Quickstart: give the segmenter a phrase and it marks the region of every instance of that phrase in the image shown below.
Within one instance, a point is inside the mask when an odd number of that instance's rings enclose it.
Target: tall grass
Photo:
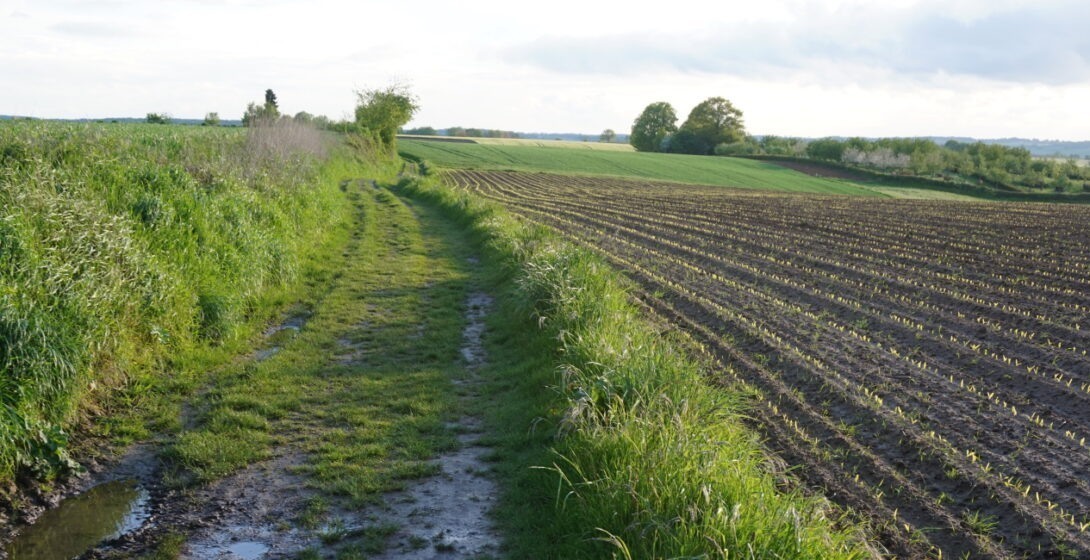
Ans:
[[[519,454],[535,431],[551,430],[551,454],[538,454],[508,486],[516,495],[506,500],[505,522],[516,534],[516,554],[547,558],[859,558],[869,554],[851,526],[841,527],[822,501],[784,489],[756,437],[743,425],[744,397],[708,383],[703,370],[679,349],[680,345],[647,323],[630,301],[626,282],[598,257],[561,241],[551,232],[513,219],[496,206],[427,182],[404,185],[406,192],[435,201],[475,230],[491,258],[518,287],[511,299],[521,303],[505,331],[539,327],[538,340],[523,347],[531,349],[543,342],[557,365],[552,398],[542,398],[537,377],[502,382],[519,386],[507,395],[516,401],[506,407],[504,425],[515,426],[514,442],[504,454]]]
[[[259,313],[262,296],[296,280],[301,258],[327,237],[332,227],[348,219],[349,207],[332,172],[332,145],[317,132],[275,127],[246,131],[214,128],[0,122],[0,482],[9,481],[18,473],[47,478],[70,464],[66,431],[109,408],[126,389],[165,369],[171,357],[193,347],[221,344],[238,336],[240,327]]]

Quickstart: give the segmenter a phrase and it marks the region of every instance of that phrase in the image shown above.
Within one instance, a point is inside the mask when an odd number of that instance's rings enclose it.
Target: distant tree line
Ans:
[[[894,138],[870,139],[858,138],[840,139],[827,138],[808,142],[797,141],[791,155],[804,155],[809,158],[834,162],[860,168],[903,175],[987,184],[997,187],[1065,192],[1090,191],[1090,167],[1080,166],[1074,158],[1065,160],[1034,158],[1027,149],[980,142],[968,143],[951,140],[940,146],[929,139],[911,138]],[[759,149],[756,153],[774,153]]]
[[[444,129],[438,129],[428,126],[419,127],[401,130],[401,134],[412,135],[435,136],[468,137],[473,138],[521,138],[520,134],[512,131],[493,129],[467,128],[459,126],[451,127]]]

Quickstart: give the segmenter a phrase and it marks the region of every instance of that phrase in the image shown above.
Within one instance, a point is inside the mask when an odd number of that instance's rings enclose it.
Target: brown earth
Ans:
[[[499,201],[528,218],[555,227],[576,242],[593,248],[631,275],[650,309],[674,322],[715,365],[712,382],[757,394],[753,417],[771,450],[799,468],[794,471],[807,484],[857,513],[892,554],[903,556],[1049,558],[1090,556],[1090,485],[1084,475],[1090,464],[1084,437],[1090,430],[1090,332],[1090,250],[1086,240],[1090,209],[1070,206],[872,200],[763,193],[605,179],[494,172],[454,172],[449,182]]]

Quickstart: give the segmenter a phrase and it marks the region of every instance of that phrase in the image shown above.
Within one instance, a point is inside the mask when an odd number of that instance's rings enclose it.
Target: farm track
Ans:
[[[575,241],[601,252],[638,282],[647,305],[682,328],[717,364],[715,382],[744,387],[759,397],[753,414],[770,447],[790,463],[803,465],[800,476],[838,502],[855,509],[893,553],[908,557],[941,553],[946,557],[1045,558],[1090,556],[1090,485],[1085,474],[1090,464],[1090,357],[1090,260],[1085,231],[1090,209],[1074,206],[862,200],[844,197],[791,196],[679,185],[518,173],[457,171],[447,174],[448,182],[500,202],[529,219],[554,227]]]

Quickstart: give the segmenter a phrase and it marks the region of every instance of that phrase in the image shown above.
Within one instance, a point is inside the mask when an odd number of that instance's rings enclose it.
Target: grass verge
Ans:
[[[306,281],[307,259],[332,248],[352,209],[338,186],[342,173],[351,168],[357,176],[361,163],[332,136],[304,127],[276,126],[240,129],[30,122],[0,123],[0,502],[17,499],[16,478],[33,487],[75,468],[69,452],[73,448],[91,448],[89,433],[124,443],[178,423],[175,396],[201,383],[212,365],[231,359]]]
[[[860,558],[868,553],[853,527],[841,527],[822,501],[784,490],[754,435],[743,426],[744,397],[708,386],[703,369],[677,349],[682,346],[646,322],[630,301],[624,279],[596,256],[565,243],[545,229],[519,222],[496,206],[427,181],[405,183],[401,192],[433,202],[474,233],[495,273],[503,310],[493,317],[490,351],[492,364],[485,375],[492,379],[491,417],[498,447],[496,459],[507,489],[498,517],[509,535],[509,555],[520,558]]]

